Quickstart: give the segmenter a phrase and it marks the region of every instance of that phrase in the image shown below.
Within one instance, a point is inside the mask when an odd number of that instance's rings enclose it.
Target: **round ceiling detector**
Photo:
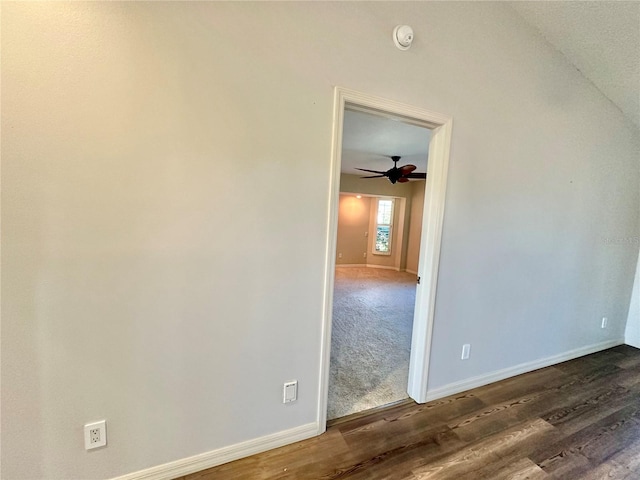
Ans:
[[[413,40],[414,36],[413,30],[410,26],[406,25],[399,25],[394,28],[393,35],[393,39],[395,44],[399,49],[404,50],[409,49]]]

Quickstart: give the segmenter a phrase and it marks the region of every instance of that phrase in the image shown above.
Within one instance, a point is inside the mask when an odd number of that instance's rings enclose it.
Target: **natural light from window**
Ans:
[[[376,219],[376,232],[374,248],[373,254],[391,255],[392,226],[393,220],[393,215],[394,199],[378,199]]]

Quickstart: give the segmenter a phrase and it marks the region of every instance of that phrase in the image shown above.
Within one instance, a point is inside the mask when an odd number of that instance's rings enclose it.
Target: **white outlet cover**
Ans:
[[[84,431],[85,449],[88,450],[106,446],[107,442],[106,427],[106,419],[101,421],[95,422],[84,425]]]
[[[461,358],[462,360],[466,360],[469,359],[470,353],[471,344],[464,344],[462,350]]]
[[[292,381],[284,384],[283,395],[283,403],[289,403],[297,400],[297,388],[298,386],[297,381]]]

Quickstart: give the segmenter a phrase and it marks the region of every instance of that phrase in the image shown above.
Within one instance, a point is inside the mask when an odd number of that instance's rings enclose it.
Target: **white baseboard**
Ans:
[[[316,422],[302,426],[222,448],[136,472],[117,477],[111,480],[170,480],[194,473],[226,463],[316,436],[321,432]]]
[[[360,264],[336,264],[336,267],[351,267],[372,268],[385,269],[389,270],[400,271],[402,270],[398,267],[388,266],[384,266],[373,264],[367,264],[364,263]]]
[[[197,455],[121,476],[111,480],[170,480],[276,448],[310,438],[319,435],[322,431],[317,423],[310,423],[298,427]],[[427,391],[427,401],[431,401],[525,373],[620,345],[625,343],[623,338],[583,347],[553,356],[524,363],[487,374],[456,382],[433,389]]]
[[[385,266],[373,264],[367,264],[366,267],[371,268],[385,269],[388,270],[400,271],[400,268],[398,267],[389,266]]]
[[[631,346],[635,348],[639,348],[640,350],[640,341],[635,341],[635,339],[631,340],[632,339],[626,339],[625,337],[625,344]]]
[[[524,363],[487,374],[452,383],[433,389],[427,390],[427,401],[431,401],[451,395],[456,394],[475,388],[536,370],[586,355],[624,344],[624,339],[620,338],[576,349],[556,355]]]

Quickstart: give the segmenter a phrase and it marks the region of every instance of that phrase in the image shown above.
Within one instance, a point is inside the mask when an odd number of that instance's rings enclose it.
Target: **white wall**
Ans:
[[[625,333],[625,343],[640,349],[640,255],[639,255],[633,287]],[[639,237],[636,237],[636,242]]]
[[[336,84],[454,116],[454,126],[430,378],[431,388],[574,349],[623,338],[638,246],[606,243],[605,238],[638,236],[638,132],[597,90],[502,3],[397,2],[349,3],[142,2],[2,3],[2,478],[90,479],[111,477],[316,422],[329,190],[333,89]],[[83,451],[82,424],[104,418],[108,420],[109,446],[96,452]],[[394,25],[411,22],[416,35],[412,49],[401,53],[389,40]],[[282,382],[299,379],[299,401],[281,404]],[[457,359],[462,343],[473,344],[470,362]],[[610,317],[611,329],[598,328],[602,315]]]

